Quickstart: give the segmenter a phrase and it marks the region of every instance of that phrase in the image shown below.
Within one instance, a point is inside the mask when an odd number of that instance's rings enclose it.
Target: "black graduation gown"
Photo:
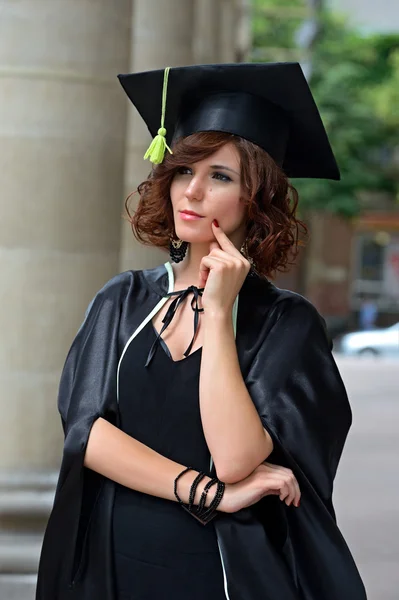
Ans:
[[[332,356],[323,321],[313,306],[300,295],[277,288],[264,278],[249,275],[241,288],[238,299],[236,343],[243,378],[264,426],[273,438],[274,450],[267,460],[292,468],[301,488],[301,507],[288,507],[275,496],[265,498],[255,505],[232,514],[220,514],[214,520],[227,586],[226,599],[231,600],[291,600],[294,590],[299,600],[366,600],[365,590],[350,552],[336,524],[332,501],[333,481],[351,422],[351,412],[344,386]],[[118,425],[118,364],[131,337],[173,288],[170,263],[151,269],[124,272],[111,279],[94,297],[68,354],[61,378],[58,403],[65,434],[64,452],[54,505],[45,533],[40,562],[36,600],[114,600],[112,538],[111,531],[114,483],[83,466],[85,449],[92,424],[100,416]],[[269,589],[276,560],[287,564],[287,578]]]

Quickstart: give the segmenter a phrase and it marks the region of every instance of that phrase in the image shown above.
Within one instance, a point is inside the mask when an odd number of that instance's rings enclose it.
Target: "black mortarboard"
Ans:
[[[161,132],[168,144],[179,137],[202,131],[223,131],[240,136],[256,144],[268,152],[289,177],[340,179],[339,170],[318,110],[299,63],[232,64],[199,65],[172,68],[165,73],[164,69],[145,72],[119,75],[119,79],[125,91],[145,122],[153,138]],[[163,89],[164,93],[164,128],[160,131]]]

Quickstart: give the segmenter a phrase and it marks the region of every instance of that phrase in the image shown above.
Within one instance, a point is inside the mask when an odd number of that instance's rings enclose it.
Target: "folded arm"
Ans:
[[[243,379],[239,364],[231,315],[207,315],[203,322],[203,349],[200,379],[200,404],[202,423],[207,444],[213,459],[218,477],[227,483],[234,483],[244,479],[270,455],[273,449],[273,443],[269,433],[265,430]]]
[[[174,479],[186,466],[170,460],[122,431],[104,419],[99,417],[94,423],[91,429],[85,454],[84,465],[89,468],[112,480],[129,488],[151,495],[174,501],[177,501],[174,492]],[[183,502],[188,503],[189,493],[191,485],[198,472],[193,470],[187,472],[178,481],[178,492]],[[210,478],[205,476],[198,484],[194,504],[198,504],[203,489]],[[206,506],[209,506],[214,494],[213,492],[207,495]],[[224,511],[224,503],[223,498],[217,510]]]

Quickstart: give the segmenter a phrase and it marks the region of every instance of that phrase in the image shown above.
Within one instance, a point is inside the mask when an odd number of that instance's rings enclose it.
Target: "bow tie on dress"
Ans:
[[[187,349],[184,353],[185,358],[189,355],[194,342],[199,320],[199,313],[204,311],[204,309],[199,307],[199,297],[203,295],[204,288],[199,288],[195,286],[190,286],[183,290],[169,293],[165,296],[172,296],[176,295],[176,297],[170,305],[162,322],[164,324],[161,330],[157,335],[156,339],[153,344],[150,350],[145,367],[149,365],[160,342],[162,334],[171,322],[180,304],[187,298],[190,293],[192,293],[193,297],[191,301],[191,306],[194,312],[194,332],[193,337]]]

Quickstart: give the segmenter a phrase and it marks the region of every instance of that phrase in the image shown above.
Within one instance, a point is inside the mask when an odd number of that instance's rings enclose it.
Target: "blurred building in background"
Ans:
[[[377,325],[389,325],[399,320],[399,194],[399,154],[397,136],[399,125],[399,3],[394,0],[383,0],[377,4],[366,0],[253,0],[254,35],[251,59],[257,61],[293,60],[301,63],[308,78],[330,137],[342,174],[342,182],[306,182],[294,180],[300,196],[299,211],[309,228],[310,236],[295,265],[289,272],[276,277],[277,285],[296,290],[309,298],[325,317],[332,335],[358,326],[360,308],[366,300],[375,302],[378,312]]]
[[[148,175],[149,165],[142,160],[150,136],[126,99],[116,77],[118,73],[208,62],[233,62],[248,55],[249,3],[239,0],[118,0],[117,6],[108,0],[60,0],[53,2],[43,0],[0,1],[0,163],[1,183],[0,258],[1,264],[0,463],[0,599],[32,600],[43,528],[51,507],[62,446],[62,433],[56,403],[60,372],[70,345],[92,296],[115,273],[130,268],[141,268],[163,262],[167,256],[159,250],[153,252],[134,243],[129,227],[122,221],[123,199]]]
[[[352,316],[348,325],[354,327],[358,322],[358,313],[367,298],[376,304],[379,316],[378,321],[379,325],[388,325],[399,320],[399,203],[393,206],[390,197],[382,192],[380,194],[364,197],[363,211],[346,233],[350,240],[343,243],[350,248],[350,265],[349,308]],[[329,0],[331,7],[337,9],[347,16],[350,24],[367,34],[399,34],[399,2],[395,0],[382,0],[377,3],[372,0]],[[386,158],[396,164],[391,166],[399,173],[399,153],[392,157]],[[385,148],[381,148],[382,156]]]

